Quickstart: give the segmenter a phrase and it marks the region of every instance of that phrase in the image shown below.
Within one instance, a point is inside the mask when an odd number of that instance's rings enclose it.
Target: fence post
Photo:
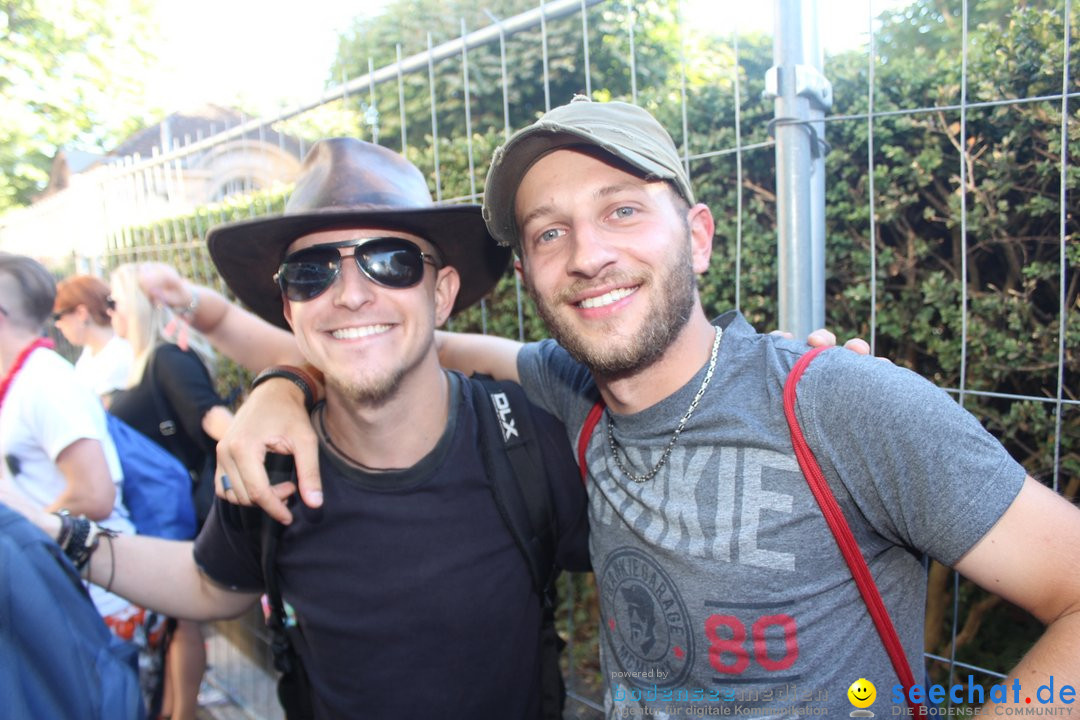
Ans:
[[[798,338],[804,338],[811,330],[824,325],[824,212],[825,170],[824,114],[832,105],[832,87],[823,74],[823,58],[817,30],[818,0],[774,0],[774,66],[767,71],[765,96],[774,98],[773,133],[775,137],[778,241],[778,304],[780,329],[791,332]]]

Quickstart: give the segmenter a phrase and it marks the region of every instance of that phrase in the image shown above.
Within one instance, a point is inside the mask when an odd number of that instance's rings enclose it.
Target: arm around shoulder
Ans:
[[[457,370],[466,374],[480,373],[489,375],[498,380],[507,380],[519,382],[517,359],[523,344],[517,341],[490,335],[436,331],[436,344],[440,362],[446,368]]]

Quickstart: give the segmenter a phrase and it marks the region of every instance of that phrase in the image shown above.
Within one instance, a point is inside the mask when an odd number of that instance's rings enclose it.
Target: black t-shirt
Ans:
[[[539,651],[540,606],[525,563],[496,506],[480,453],[472,398],[463,376],[452,374],[452,402],[448,425],[433,451],[407,471],[365,473],[322,444],[319,452],[325,503],[318,511],[294,502],[294,521],[282,534],[277,559],[283,597],[295,608],[310,653],[304,659],[323,718],[375,718],[434,717],[512,720],[532,720],[539,715]],[[258,539],[260,510],[218,503],[196,543],[195,558],[209,577],[226,586],[259,593],[263,588]],[[533,420],[544,455],[560,532],[559,564],[568,570],[588,570],[586,498],[563,428],[552,416],[538,412]]]
[[[202,429],[202,418],[212,407],[226,404],[217,393],[207,369],[197,354],[167,342],[156,348],[148,361],[147,368],[139,384],[114,396],[109,411],[180,459],[189,470],[200,474],[215,443]],[[172,441],[163,436],[158,426],[165,418],[159,413],[167,413],[176,426]],[[153,381],[157,382],[164,407],[159,411],[154,398]]]

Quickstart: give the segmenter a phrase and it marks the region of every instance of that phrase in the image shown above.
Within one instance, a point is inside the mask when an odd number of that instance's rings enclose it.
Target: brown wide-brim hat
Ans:
[[[334,138],[317,141],[305,157],[299,178],[282,214],[223,224],[210,229],[206,237],[210,255],[223,279],[239,300],[260,317],[287,330],[281,293],[274,276],[285,256],[286,248],[297,238],[318,231],[355,227],[402,231],[423,237],[437,248],[443,265],[454,267],[462,279],[453,312],[467,308],[489,293],[505,271],[511,254],[508,248],[500,247],[488,233],[478,205],[435,205],[422,173],[398,152],[353,138]]]

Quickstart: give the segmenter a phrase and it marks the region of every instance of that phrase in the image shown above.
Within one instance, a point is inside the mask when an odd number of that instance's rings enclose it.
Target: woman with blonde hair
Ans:
[[[99,395],[108,407],[113,392],[126,388],[134,358],[130,342],[114,333],[110,315],[112,304],[109,285],[93,275],[75,275],[59,282],[53,308],[53,323],[71,346],[82,347],[82,351],[75,364],[76,376]]]
[[[178,311],[166,306],[153,304],[139,286],[137,264],[123,264],[111,273],[112,323],[115,333],[131,342],[134,358],[126,390],[115,395],[110,411],[179,458],[192,474],[197,514],[202,522],[213,500],[213,469],[215,442],[222,437],[232,420],[232,413],[218,394],[213,383],[214,356],[210,343],[184,322],[184,314],[194,312],[194,306]],[[205,642],[198,622],[178,620],[166,657],[166,683],[161,715],[176,720],[194,720],[198,705],[198,692],[206,664]],[[198,304],[196,294],[191,305]]]

